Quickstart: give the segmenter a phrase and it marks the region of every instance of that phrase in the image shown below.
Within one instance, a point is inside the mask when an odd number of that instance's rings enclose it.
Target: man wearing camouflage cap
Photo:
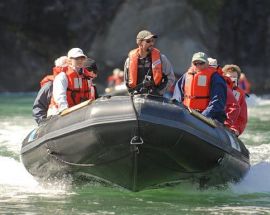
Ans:
[[[198,111],[205,116],[219,121],[223,123],[226,118],[225,112],[225,108],[227,96],[227,87],[225,81],[217,71],[216,67],[209,67],[208,56],[202,52],[198,52],[193,54],[191,66],[185,74],[180,78],[176,84],[174,93],[173,98],[181,102],[186,106],[190,108]]]
[[[167,89],[171,87],[174,82],[175,77],[174,76],[173,69],[171,64],[168,60],[165,55],[161,54],[159,50],[154,47],[155,40],[158,36],[146,30],[143,30],[138,33],[136,40],[137,46],[139,47],[129,52],[128,58],[126,60],[124,68],[124,75],[126,84],[130,93],[136,91],[140,93],[149,92],[152,94],[163,95]]]

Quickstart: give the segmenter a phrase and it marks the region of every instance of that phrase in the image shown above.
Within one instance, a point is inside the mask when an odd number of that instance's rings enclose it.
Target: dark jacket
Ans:
[[[32,114],[35,120],[39,125],[41,121],[47,118],[47,111],[51,100],[53,88],[53,83],[54,82],[50,81],[45,84],[41,88],[38,93],[33,105]]]
[[[210,118],[215,119],[223,123],[226,118],[225,111],[226,102],[227,96],[227,88],[225,80],[217,73],[214,73],[211,78],[210,95],[210,101],[207,107],[202,113],[205,116]],[[177,81],[173,97],[174,98],[180,101],[183,101],[184,95],[185,75],[185,74]]]

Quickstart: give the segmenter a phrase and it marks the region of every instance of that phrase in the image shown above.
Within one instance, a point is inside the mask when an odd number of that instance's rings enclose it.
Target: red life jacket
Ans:
[[[137,81],[138,75],[137,77],[138,71],[138,64],[139,54],[139,50],[138,48],[131,51],[130,50],[129,57],[130,62],[129,67],[129,81],[128,83],[129,87],[133,88],[137,86]],[[154,48],[151,51],[152,69],[153,77],[155,85],[157,86],[161,83],[162,77],[162,68],[160,52],[158,49]]]
[[[184,93],[184,98],[183,102],[186,106],[199,111],[201,112],[206,109],[209,103],[210,99],[210,84],[212,75],[216,72],[216,68],[209,67],[203,70],[196,72],[194,71],[194,67],[191,67],[186,74],[185,80]]]
[[[228,87],[232,90],[233,90],[233,86],[234,84],[230,77],[224,76],[222,76],[226,82],[227,86]]]
[[[90,76],[90,72],[86,69],[84,67],[82,75],[80,75],[75,71],[71,68],[69,66],[67,70],[65,73],[67,77],[68,83],[67,92],[66,90],[68,107],[71,107],[76,105],[84,101],[89,100],[95,100],[96,98],[96,92],[92,82],[92,77]],[[50,108],[54,107],[58,108],[58,106],[53,97],[52,97],[51,101]]]
[[[245,91],[245,93],[249,94],[250,92],[251,85],[247,78],[245,76],[244,78],[240,78],[239,81],[238,85],[241,89]]]
[[[45,76],[41,81],[40,83],[41,89],[47,82],[52,81],[54,80],[54,76],[52,75],[49,75]]]
[[[238,87],[234,87],[233,89],[233,93],[236,99],[237,100],[240,107],[240,112],[239,116],[236,121],[232,128],[238,131],[240,135],[244,130],[245,129],[247,124],[248,118],[247,106],[245,98],[245,92],[241,89]]]

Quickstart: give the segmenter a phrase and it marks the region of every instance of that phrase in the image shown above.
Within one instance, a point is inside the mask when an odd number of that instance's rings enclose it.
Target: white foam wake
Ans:
[[[15,118],[17,119],[9,120],[1,120],[0,125],[0,147],[5,147],[9,150],[15,153],[19,153],[22,141],[30,131],[34,129],[35,125],[31,119],[19,118]]]
[[[261,162],[257,164],[253,166],[252,166],[248,174],[247,175],[240,183],[232,185],[232,189],[234,192],[247,193],[269,193],[270,191],[270,163],[268,162]]]

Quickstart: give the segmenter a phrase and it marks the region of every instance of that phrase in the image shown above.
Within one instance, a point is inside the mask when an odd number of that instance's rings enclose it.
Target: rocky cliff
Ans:
[[[160,35],[156,45],[169,59],[172,63],[176,73],[183,73],[189,65],[192,54],[197,51],[203,51],[218,59],[221,64],[230,63],[239,64],[251,80],[254,92],[265,93],[270,92],[270,72],[267,66],[270,46],[270,0],[218,0],[214,1],[208,0],[172,0],[168,1],[156,0],[143,1],[123,0],[82,0],[78,1],[64,0],[49,0],[45,1],[23,0],[9,0],[8,2],[0,1],[0,26],[1,34],[0,65],[1,69],[0,76],[0,91],[33,91],[38,90],[40,79],[51,70],[55,58],[66,54],[71,47],[80,47],[90,56],[96,59],[100,70],[99,77],[96,81],[101,85],[105,85],[105,79],[114,67],[122,67],[129,50],[136,47],[135,40],[137,32],[143,29],[148,29]]]

